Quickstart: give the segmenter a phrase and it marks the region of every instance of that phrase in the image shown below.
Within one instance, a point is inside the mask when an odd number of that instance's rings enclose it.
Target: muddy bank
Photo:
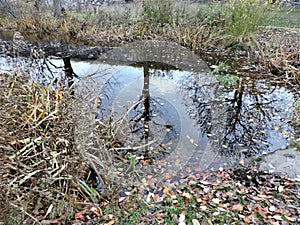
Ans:
[[[101,55],[111,49],[111,47],[102,46],[100,45],[96,46],[88,45],[85,43],[77,43],[76,40],[65,39],[65,38],[58,36],[53,36],[49,38],[45,39],[39,39],[32,35],[28,34],[24,34],[24,36],[18,32],[6,31],[0,30],[0,55],[13,56],[18,53],[18,56],[27,57],[31,56],[34,51],[38,51],[47,57],[50,56],[64,56],[68,55],[72,58],[79,59],[97,59]]]

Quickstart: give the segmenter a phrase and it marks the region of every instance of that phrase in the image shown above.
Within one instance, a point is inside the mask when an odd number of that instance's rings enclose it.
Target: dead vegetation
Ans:
[[[74,96],[74,87],[69,87],[57,79],[45,79],[41,81],[29,76],[31,70],[37,69],[15,64],[13,72],[0,74],[1,105],[0,110],[0,172],[1,178],[0,189],[1,215],[0,220],[8,224],[38,224],[65,223],[69,221],[83,221],[83,215],[92,214],[89,218],[103,216],[102,211],[104,207],[119,209],[119,200],[121,189],[130,192],[136,178],[135,171],[129,157],[124,157],[118,153],[115,137],[117,131],[121,125],[117,123],[108,125],[94,118],[82,119],[91,115],[81,104],[94,101],[88,95],[86,100],[80,95]],[[135,188],[135,201],[139,193]]]
[[[21,221],[32,224],[47,218],[58,218],[62,220],[68,220],[74,208],[69,206],[88,198],[81,188],[78,181],[83,178],[85,165],[79,151],[74,148],[74,128],[72,122],[72,97],[69,90],[64,86],[54,88],[54,83],[46,85],[35,80],[30,80],[27,72],[17,71],[10,74],[2,73],[0,86],[1,92],[0,122],[1,126],[0,133],[0,149],[1,159],[0,165],[1,178],[0,191],[2,209],[1,215],[6,215],[6,220],[16,224]]]
[[[136,176],[136,162],[126,154],[120,155],[120,150],[125,146],[119,146],[115,139],[117,127],[123,124],[104,124],[100,121],[91,121],[95,126],[92,130],[93,137],[98,149],[103,149],[96,157],[75,145],[75,131],[73,113],[74,97],[71,90],[64,85],[60,86],[54,81],[48,84],[30,79],[28,71],[18,68],[12,73],[1,73],[0,78],[0,172],[1,179],[0,188],[0,213],[8,223],[17,224],[21,222],[29,224],[50,223],[64,223],[70,220],[82,220],[91,214],[98,217],[106,216],[108,221],[112,222],[114,218],[106,215],[102,211],[109,203],[111,208],[119,204],[119,195],[121,188],[122,180]],[[129,25],[123,23],[125,17],[119,18],[114,17],[109,19],[115,23],[104,23],[105,18],[101,19],[101,26],[97,26],[99,20],[83,22],[72,16],[59,19],[39,18],[23,18],[19,20],[6,21],[6,28],[31,31],[49,34],[56,31],[78,41],[97,43],[103,45],[119,45],[137,40],[160,39],[176,42],[196,52],[205,52],[209,50],[228,51],[223,49],[214,33],[215,25],[219,22],[188,24],[189,23],[167,24],[154,23],[147,20],[136,21]],[[261,61],[261,70],[265,73],[277,74],[289,81],[299,81],[299,47],[294,45],[300,37],[298,32],[290,39],[281,39],[288,36],[288,31],[281,32],[271,29],[262,32],[259,41],[261,50],[249,56]],[[101,190],[96,188],[100,183],[105,186],[105,191],[100,195]],[[134,183],[134,179],[127,180],[123,185],[127,187]],[[131,203],[133,208],[137,207],[137,198]],[[95,177],[102,178],[101,182],[95,181]],[[127,191],[136,194],[136,189]],[[88,146],[88,150],[93,150],[93,146]],[[112,159],[118,159],[116,165]],[[112,167],[120,170],[111,170]],[[274,38],[270,42],[269,37]]]

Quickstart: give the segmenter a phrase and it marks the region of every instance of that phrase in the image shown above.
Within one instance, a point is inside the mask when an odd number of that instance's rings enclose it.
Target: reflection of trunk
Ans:
[[[235,127],[241,115],[240,115],[241,113],[243,100],[243,96],[245,87],[245,80],[243,76],[239,82],[239,88],[237,88],[234,94],[233,103],[233,108],[235,108],[235,112],[236,112],[234,116],[233,127]]]
[[[146,66],[144,68],[144,83],[143,92],[142,94],[144,99],[144,107],[145,107],[143,115],[145,124],[144,126],[145,128],[145,133],[144,131],[145,136],[146,141],[147,140],[149,136],[149,127],[148,127],[150,119],[150,99],[149,82],[149,68],[150,67]]]
[[[74,75],[73,77],[74,73],[71,65],[70,56],[68,56],[63,58],[64,66],[64,71],[67,79],[68,85],[68,86],[73,88],[72,86],[74,82],[73,81]],[[73,92],[72,90],[72,94],[74,94]]]
[[[144,121],[144,136],[146,144],[148,143],[149,134],[149,130],[150,112],[150,98],[149,81],[149,68],[146,64],[144,67],[144,81],[143,92],[142,94],[144,99],[144,107],[145,107],[143,115]],[[148,152],[148,147],[146,147],[146,152]]]
[[[59,18],[61,15],[61,7],[60,0],[53,0],[54,10],[54,17]]]

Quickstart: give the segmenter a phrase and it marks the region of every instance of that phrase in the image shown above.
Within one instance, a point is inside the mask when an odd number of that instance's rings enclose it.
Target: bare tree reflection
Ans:
[[[178,126],[180,118],[177,114],[175,119],[171,119],[170,114],[176,114],[177,112],[172,106],[171,104],[164,100],[155,96],[151,96],[150,92],[151,84],[150,86],[151,77],[160,76],[172,76],[171,70],[176,68],[172,66],[161,63],[151,62],[140,62],[131,65],[132,67],[141,68],[143,69],[143,85],[141,94],[136,103],[133,103],[134,107],[130,111],[128,117],[129,121],[127,126],[129,126],[130,132],[134,137],[131,136],[131,141],[139,144],[143,143],[143,153],[146,158],[160,157],[164,154],[160,156],[152,156],[150,149],[156,151],[165,152],[164,146],[166,144],[172,140],[172,143],[176,144],[176,138],[178,142],[180,126]],[[117,96],[116,92],[118,93],[124,84],[117,83],[122,81],[122,77],[114,76],[107,81],[102,92],[103,94],[99,108],[102,115],[107,113],[111,114],[111,104]],[[150,145],[150,143],[160,138],[158,137],[162,137],[162,140],[157,140],[154,144]],[[108,107],[105,104],[110,103]],[[127,82],[131,81],[130,77]],[[106,112],[102,112],[104,108]]]
[[[226,110],[225,117],[226,115],[223,133],[218,151],[223,155],[233,157],[239,157],[242,155],[248,157],[270,151],[270,145],[269,140],[277,137],[270,137],[270,131],[274,130],[274,124],[279,115],[284,116],[284,111],[282,107],[282,102],[276,98],[276,94],[274,92],[280,87],[269,85],[261,85],[265,83],[258,79],[251,79],[248,77],[240,77],[239,81],[234,88],[234,90],[228,90],[224,89],[223,100],[220,102]],[[190,110],[190,114],[196,114],[195,118],[205,133],[210,134],[212,130],[211,112],[215,102],[209,102],[205,99],[205,95],[203,87],[197,87],[197,85],[193,85],[193,87],[188,89],[189,94],[192,98],[195,107]],[[280,119],[277,122],[282,123]]]

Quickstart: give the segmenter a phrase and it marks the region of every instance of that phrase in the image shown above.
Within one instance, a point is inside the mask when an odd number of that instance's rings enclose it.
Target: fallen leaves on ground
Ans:
[[[229,169],[224,169],[216,171],[210,171],[196,179],[192,176],[185,179],[185,184],[171,187],[163,187],[162,197],[164,201],[153,203],[157,210],[158,215],[159,224],[197,224],[196,220],[201,224],[218,224],[222,223],[233,224],[294,224],[300,222],[300,184],[299,180],[286,178],[247,167],[241,167],[235,170]],[[172,195],[166,195],[166,189],[168,193],[176,193],[176,196]]]
[[[145,182],[146,189],[144,199],[140,201],[132,201],[136,197],[133,195],[126,195],[123,201],[119,202],[122,212],[122,217],[116,215],[103,213],[100,208],[94,205],[85,207],[80,211],[76,213],[73,225],[86,224],[146,224],[173,224],[180,225],[219,224],[300,224],[300,180],[283,177],[257,170],[253,167],[240,166],[235,169],[221,168],[216,171],[210,170],[200,174],[191,174],[183,178],[179,177],[171,177],[164,183],[156,183],[154,177],[149,183]],[[142,201],[146,206],[146,210],[139,205]]]

